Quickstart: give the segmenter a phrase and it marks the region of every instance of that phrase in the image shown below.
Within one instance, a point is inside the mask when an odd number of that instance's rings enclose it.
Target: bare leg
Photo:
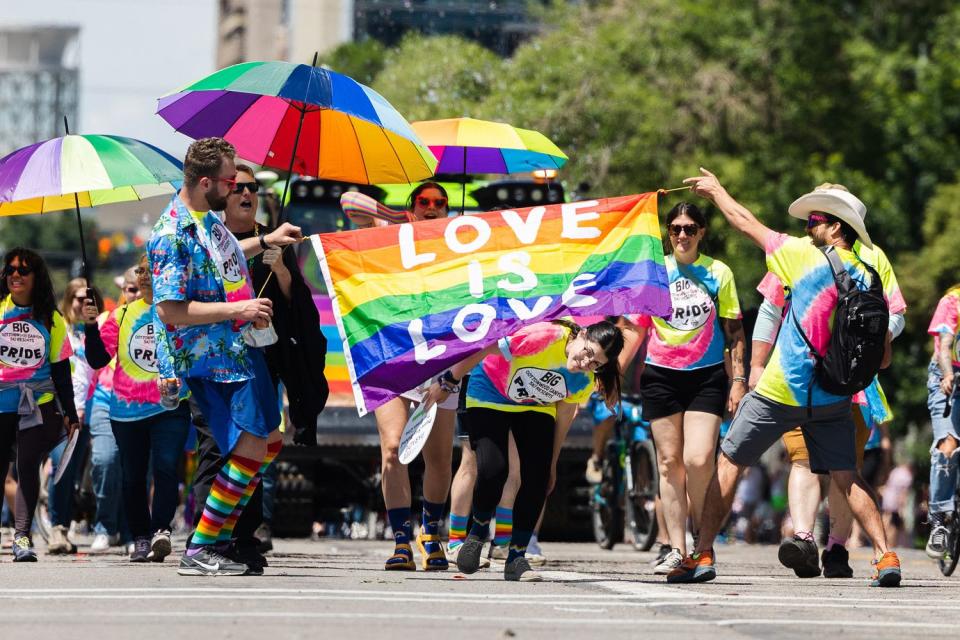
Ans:
[[[683,439],[682,414],[679,413],[652,421],[651,427],[656,447],[660,477],[660,495],[663,508],[664,519],[671,545],[685,555],[686,551],[686,523],[688,512],[686,473],[683,463]]]
[[[409,508],[411,504],[411,491],[407,467],[399,462],[398,454],[400,437],[404,426],[408,418],[408,401],[402,398],[395,398],[376,409],[375,413],[380,440],[382,467],[382,478],[381,482],[385,505],[388,510],[398,508]]]
[[[873,543],[877,557],[887,552],[888,548],[883,525],[879,511],[867,485],[856,471],[831,471],[831,478],[837,485],[840,491],[844,493],[851,510]]]
[[[796,460],[791,465],[790,473],[788,481],[788,499],[789,509],[795,533],[804,532],[813,533],[817,512],[821,499],[821,489],[819,476],[811,471],[808,460]],[[831,515],[833,506],[831,502]]]
[[[702,412],[686,412],[683,418],[683,462],[686,473],[686,489],[689,499],[695,531],[699,530],[699,523],[702,513],[704,496],[715,469],[715,451],[721,420],[720,416]]]
[[[469,514],[471,508],[473,491],[477,476],[476,456],[469,443],[469,439],[461,439],[461,462],[453,479],[450,492],[451,502],[450,513],[465,516]]]
[[[452,464],[452,443],[456,414],[453,410],[438,409],[435,423],[422,451],[425,465],[423,481],[423,498],[433,503],[445,503],[451,486]]]
[[[715,538],[721,527],[728,516],[735,496],[737,485],[745,469],[734,462],[722,452],[718,459],[717,468],[708,487],[705,498],[698,545],[694,552],[699,553],[712,549]]]

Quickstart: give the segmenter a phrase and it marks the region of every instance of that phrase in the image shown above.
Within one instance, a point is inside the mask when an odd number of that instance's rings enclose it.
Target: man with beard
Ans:
[[[243,575],[248,566],[225,557],[235,524],[258,482],[259,473],[268,466],[280,448],[279,415],[276,392],[263,355],[255,331],[267,328],[273,313],[271,300],[254,296],[246,260],[266,250],[301,241],[300,229],[286,223],[271,233],[239,242],[213,212],[225,210],[228,196],[236,187],[235,149],[221,138],[204,138],[190,145],[184,163],[184,183],[165,213],[160,216],[147,245],[157,313],[166,330],[167,345],[158,345],[158,353],[170,353],[168,358],[157,358],[162,385],[168,386],[183,378],[205,418],[211,433],[225,459],[204,506],[203,514],[189,541],[178,571],[182,575]]]

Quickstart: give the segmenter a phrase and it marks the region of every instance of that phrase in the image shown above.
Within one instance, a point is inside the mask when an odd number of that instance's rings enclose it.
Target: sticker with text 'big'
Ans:
[[[33,323],[25,321],[14,321],[0,327],[0,363],[7,366],[22,368],[37,368],[44,362],[46,351],[46,341],[40,330]]]
[[[561,401],[567,397],[567,388],[565,378],[557,372],[533,367],[524,367],[517,370],[508,387],[508,396],[516,402],[527,403],[533,402],[547,404]]]
[[[233,283],[240,282],[242,278],[242,274],[240,264],[235,245],[231,238],[229,233],[222,224],[217,223],[212,226],[211,231],[216,247],[220,259],[218,265],[221,275],[225,281]]]
[[[130,338],[128,345],[128,349],[129,357],[137,367],[148,373],[158,373],[156,357],[156,342],[153,323],[147,323],[136,330]]]
[[[714,303],[711,297],[701,288],[686,278],[682,277],[670,284],[670,289],[673,312],[667,323],[672,328],[683,331],[692,331],[700,328],[707,322],[714,307]]]

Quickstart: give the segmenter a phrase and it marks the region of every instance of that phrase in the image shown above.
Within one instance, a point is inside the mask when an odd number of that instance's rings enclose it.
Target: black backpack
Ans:
[[[834,248],[830,246],[820,248],[830,263],[838,293],[838,298],[830,341],[825,355],[821,358],[804,332],[795,314],[793,314],[794,322],[816,361],[815,377],[823,390],[834,395],[849,396],[866,389],[880,370],[888,329],[889,313],[879,273],[867,263],[863,263],[872,277],[868,290],[860,290],[844,267]],[[808,389],[808,413],[811,407],[812,384]]]

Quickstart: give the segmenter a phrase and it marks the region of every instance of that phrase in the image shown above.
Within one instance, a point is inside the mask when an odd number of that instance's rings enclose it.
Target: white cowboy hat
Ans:
[[[806,220],[811,213],[820,212],[829,214],[849,224],[856,232],[862,244],[871,249],[873,245],[865,226],[866,205],[852,193],[843,190],[830,188],[831,189],[818,189],[804,195],[794,201],[787,210],[791,216]]]

